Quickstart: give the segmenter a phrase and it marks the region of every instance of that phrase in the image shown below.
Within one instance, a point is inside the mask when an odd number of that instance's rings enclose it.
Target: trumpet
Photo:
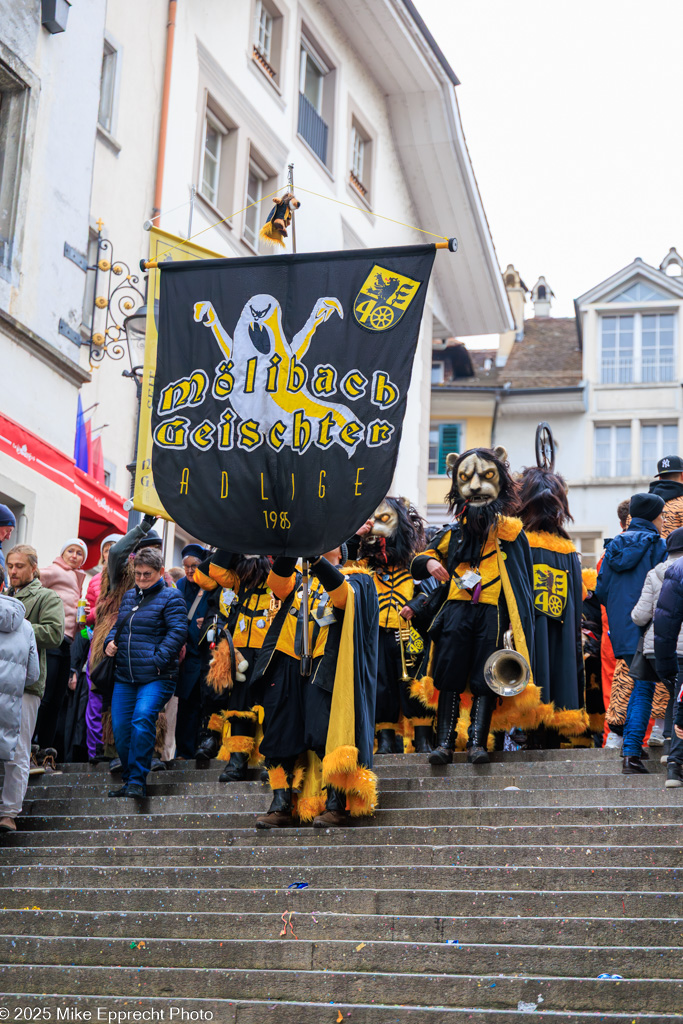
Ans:
[[[500,696],[507,697],[516,696],[525,689],[531,678],[530,666],[524,657],[514,649],[513,634],[511,629],[504,633],[504,647],[490,655],[485,664],[484,671],[484,677],[487,684],[492,691]]]
[[[403,635],[403,627],[400,623],[396,632],[400,650],[402,670],[401,681],[405,683],[411,681],[412,676],[408,674]],[[410,625],[407,623],[408,642],[410,635]]]

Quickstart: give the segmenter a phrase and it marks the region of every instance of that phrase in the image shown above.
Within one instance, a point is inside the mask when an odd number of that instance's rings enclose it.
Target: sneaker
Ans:
[[[16,832],[16,825],[14,819],[8,816],[3,816],[5,817],[0,818],[0,831],[5,832]]]
[[[660,763],[663,764],[667,764],[668,762],[668,756],[667,754],[663,754],[660,758]]]
[[[660,724],[658,719],[652,729],[648,742],[648,747],[661,747],[664,743],[664,738],[663,723]]]
[[[620,752],[622,748],[623,738],[610,730],[604,745],[604,749],[613,749]]]
[[[121,759],[117,757],[114,758],[109,761],[109,771],[112,775],[116,774],[120,774],[122,771],[122,766]]]
[[[165,771],[166,769],[166,764],[162,760],[155,756],[151,758],[150,772]]]
[[[678,788],[683,786],[683,766],[676,763],[668,764],[667,772],[667,776],[665,784],[665,788]]]

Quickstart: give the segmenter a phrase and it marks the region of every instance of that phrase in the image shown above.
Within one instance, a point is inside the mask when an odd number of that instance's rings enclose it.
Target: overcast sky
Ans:
[[[469,150],[501,267],[514,262],[529,289],[543,273],[556,296],[551,315],[572,316],[574,299],[639,256],[657,267],[672,245],[683,251],[681,212],[683,177],[683,0],[461,0],[416,0],[416,5],[461,81],[457,94]]]

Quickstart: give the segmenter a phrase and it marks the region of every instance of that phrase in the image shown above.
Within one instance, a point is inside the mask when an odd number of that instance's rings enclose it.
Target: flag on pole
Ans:
[[[399,248],[168,263],[160,265],[159,331],[151,414],[153,479],[161,504],[181,527],[210,543],[232,551],[298,555],[322,553],[340,545],[368,518],[388,491],[393,476],[428,282],[435,254],[433,244]]]
[[[89,470],[90,461],[89,457],[90,453],[89,447],[88,426],[84,417],[81,398],[79,393],[77,403],[77,414],[75,440],[74,455],[75,465],[84,472],[88,474]]]

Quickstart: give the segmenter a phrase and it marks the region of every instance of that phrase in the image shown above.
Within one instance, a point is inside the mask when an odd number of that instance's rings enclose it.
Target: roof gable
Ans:
[[[683,296],[683,279],[669,276],[659,269],[646,264],[642,259],[636,258],[633,262],[579,297],[576,301],[577,306],[582,307],[592,303],[603,302],[639,302],[669,300],[680,300]],[[649,298],[636,298],[635,294],[644,295],[651,291],[653,295]],[[632,295],[628,294],[634,286],[639,286]]]

